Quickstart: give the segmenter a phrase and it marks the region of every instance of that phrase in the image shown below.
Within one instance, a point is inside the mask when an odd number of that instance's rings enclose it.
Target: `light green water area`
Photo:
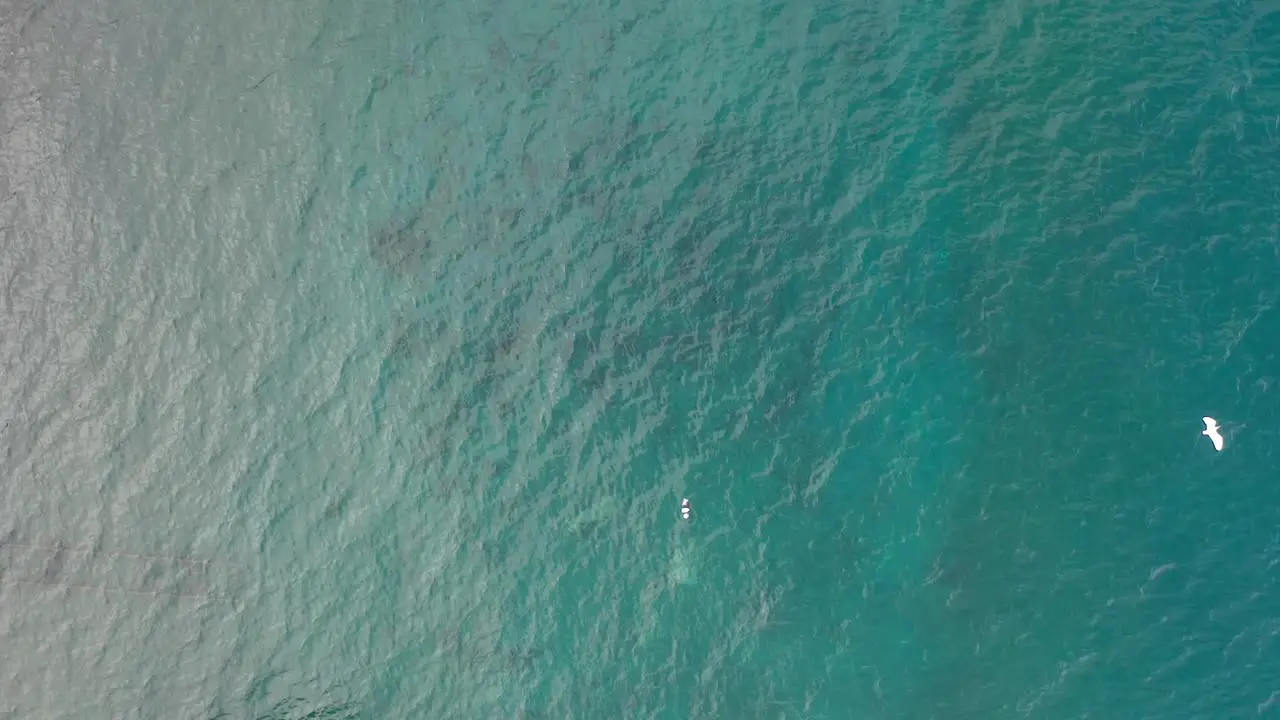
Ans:
[[[1280,6],[1263,2],[670,2],[8,0],[0,12],[0,718],[572,720],[1115,719],[1280,717]],[[1222,452],[1200,434],[1206,414],[1223,424]]]

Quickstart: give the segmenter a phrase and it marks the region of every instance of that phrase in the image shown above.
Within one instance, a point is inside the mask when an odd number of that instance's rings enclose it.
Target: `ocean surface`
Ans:
[[[1280,2],[957,0],[919,3],[414,0],[0,0],[0,719],[845,720],[1280,718]],[[1225,428],[1221,453],[1200,432],[1208,414]]]

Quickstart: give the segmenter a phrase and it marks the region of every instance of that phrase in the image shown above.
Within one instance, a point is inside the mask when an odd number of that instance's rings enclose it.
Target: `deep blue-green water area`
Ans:
[[[646,3],[123,0],[0,3],[0,718],[325,718],[745,720],[1280,717],[1280,5],[1264,2]],[[1221,453],[1200,433],[1206,414],[1224,427]]]

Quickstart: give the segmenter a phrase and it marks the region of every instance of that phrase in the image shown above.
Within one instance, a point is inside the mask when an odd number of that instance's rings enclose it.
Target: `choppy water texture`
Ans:
[[[19,718],[424,718],[441,719],[1232,718],[1280,715],[1280,240],[1280,6],[1273,2],[633,3],[213,2],[209,0],[10,0],[0,4],[0,452],[0,716]],[[1220,454],[1199,433],[1202,414],[1221,420],[1228,442]],[[682,496],[694,501],[695,520],[678,521]]]

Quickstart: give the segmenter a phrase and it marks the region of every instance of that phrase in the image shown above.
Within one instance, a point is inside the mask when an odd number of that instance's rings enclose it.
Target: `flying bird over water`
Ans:
[[[1216,420],[1211,417],[1206,416],[1202,418],[1206,429],[1201,433],[1210,438],[1215,448],[1219,452],[1223,450],[1224,440],[1219,431],[1219,426]]]

